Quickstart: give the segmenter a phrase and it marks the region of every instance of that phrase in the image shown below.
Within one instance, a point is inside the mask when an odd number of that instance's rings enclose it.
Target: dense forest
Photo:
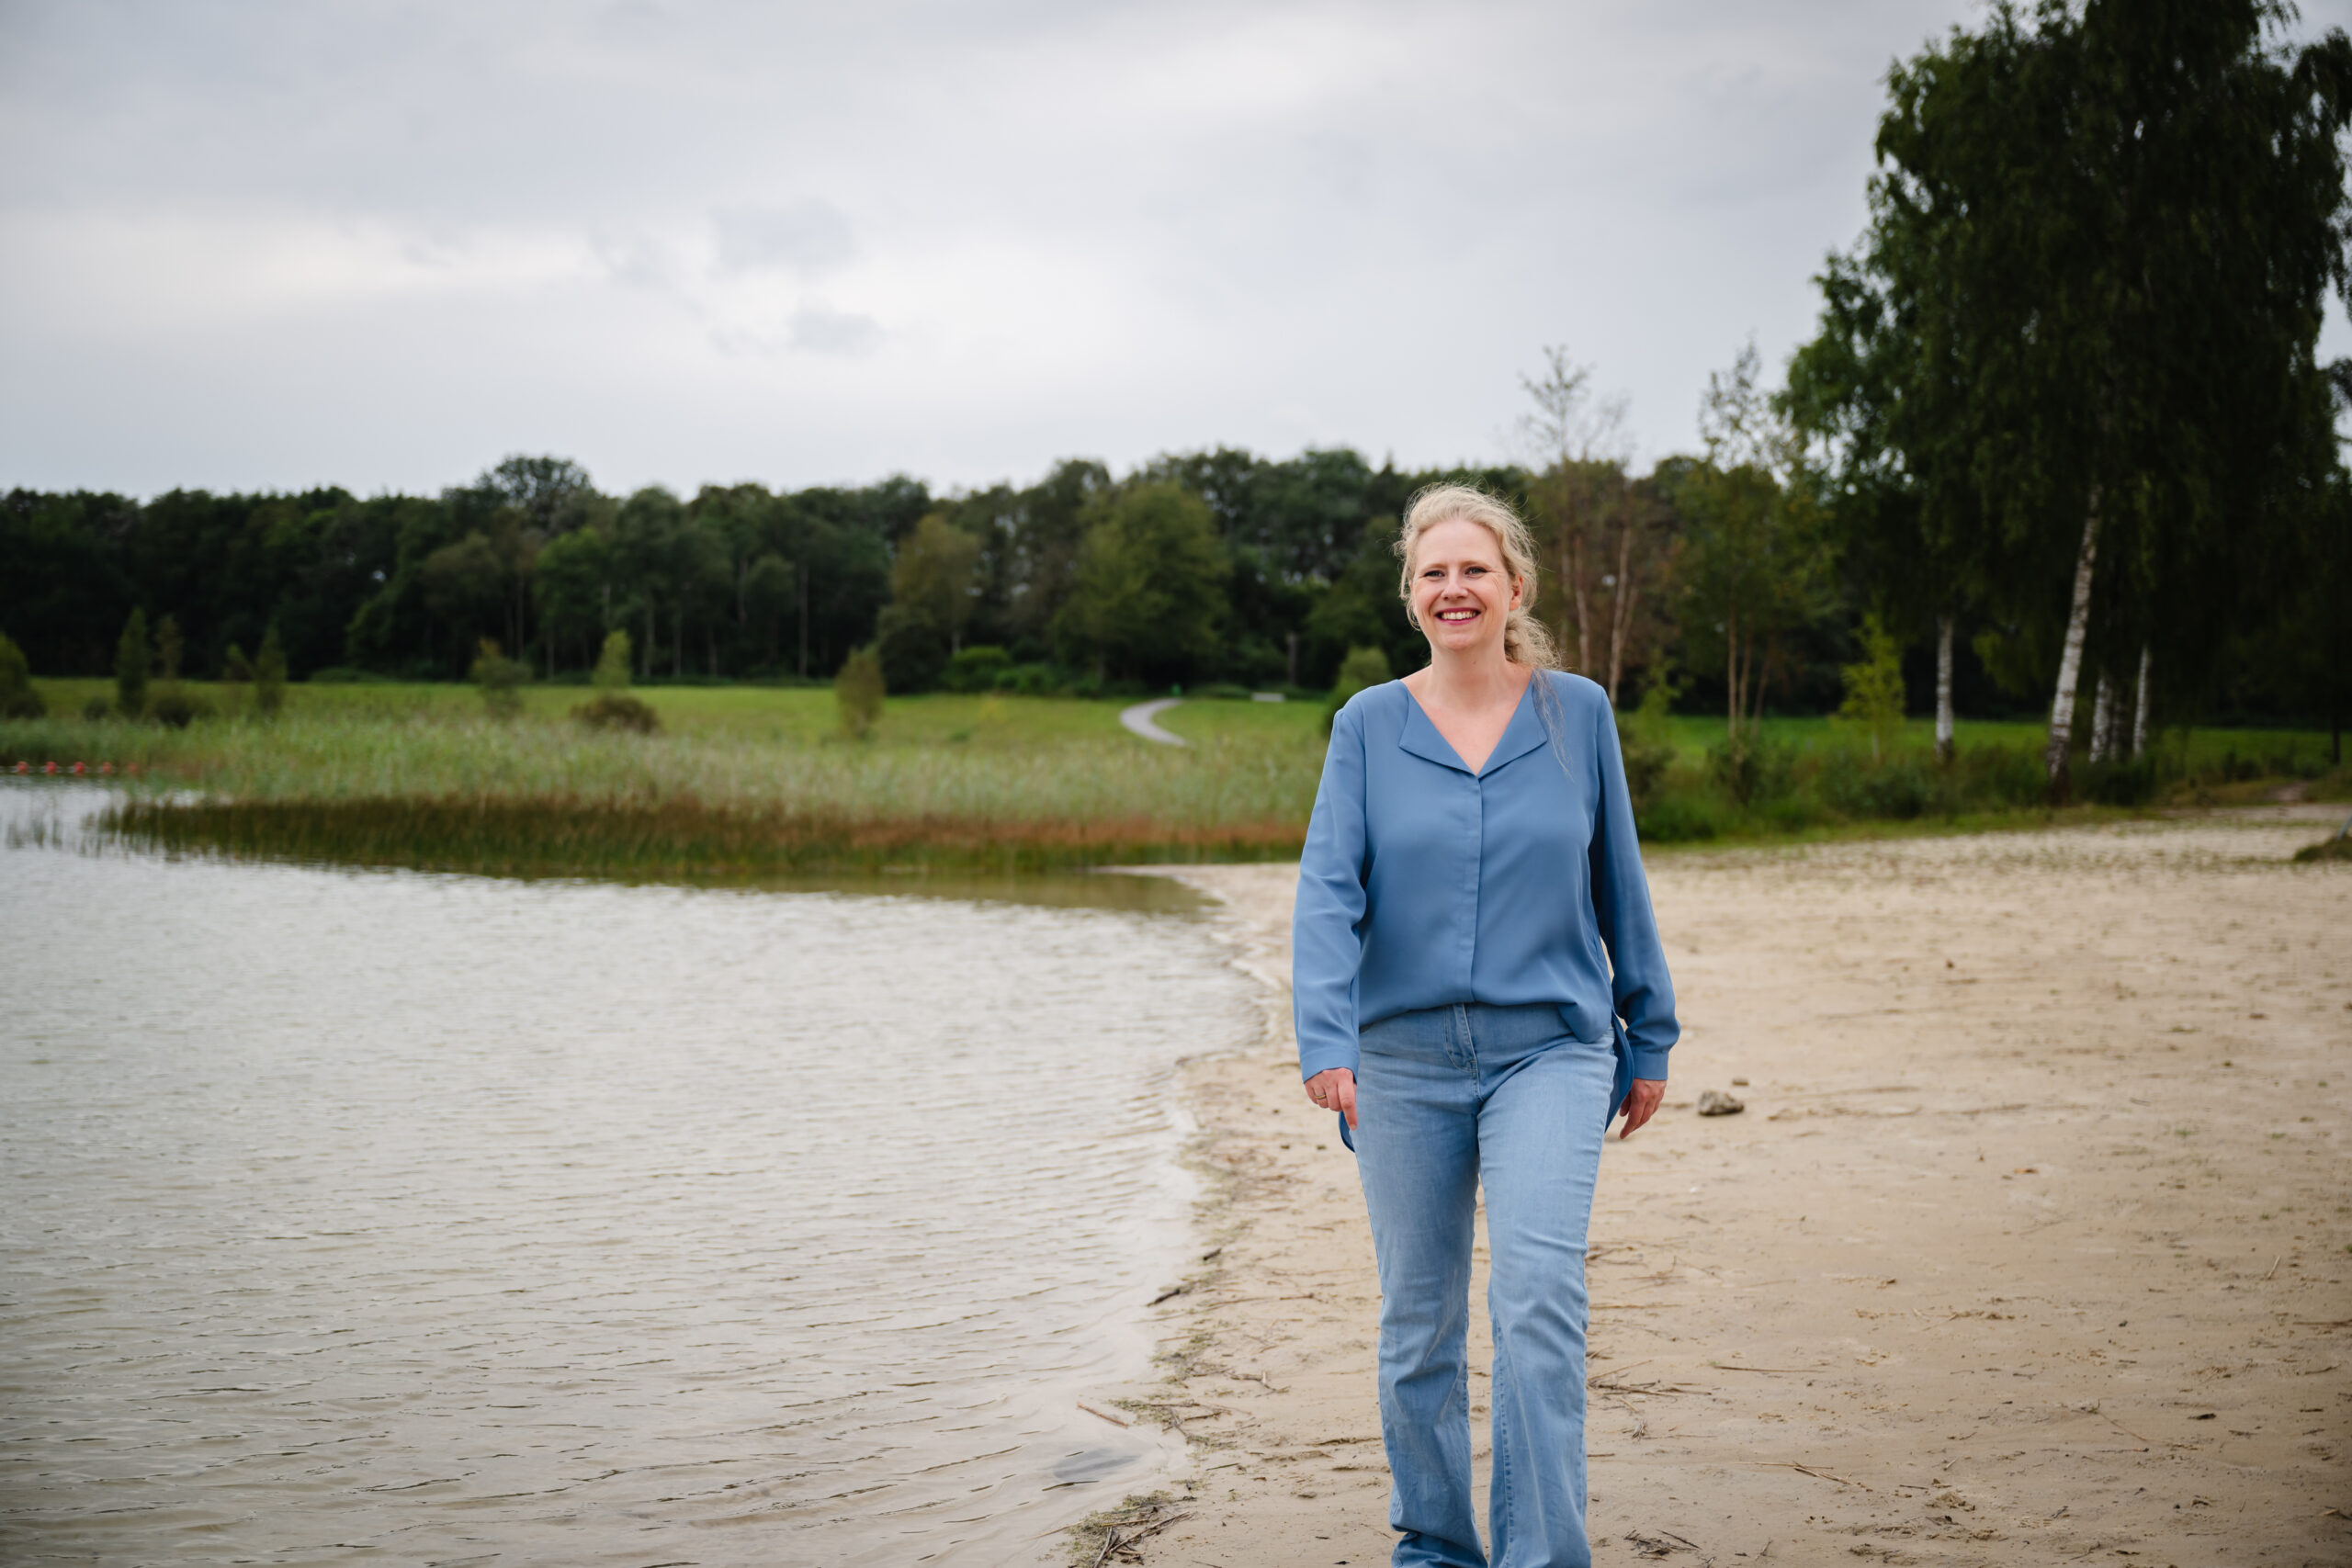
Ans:
[[[1678,706],[1723,713],[1732,739],[1765,711],[1827,711],[1851,696],[1855,659],[1900,667],[1905,708],[1939,715],[2048,715],[2054,785],[2070,746],[2131,756],[2154,726],[2254,715],[2343,726],[2352,691],[2352,497],[2336,434],[2352,367],[2314,358],[2324,299],[2352,292],[2342,138],[2352,114],[2352,42],[2284,43],[2285,9],[2258,0],[1996,7],[1891,73],[1865,234],[1824,267],[1819,330],[1772,381],[1751,347],[1710,380],[1691,450],[1635,472],[1622,439],[1622,412],[1561,348],[1530,378],[1518,463],[1411,473],[1338,447],[1278,460],[1230,448],[1166,455],[1125,474],[1071,458],[1031,484],[943,494],[910,478],[779,493],[753,483],[607,496],[571,460],[516,456],[438,495],[9,493],[0,507],[0,627],[41,674],[106,673],[129,617],[174,626],[173,655],[192,676],[225,670],[272,635],[295,679],[460,679],[490,639],[547,680],[584,675],[610,629],[628,630],[642,680],[823,679],[858,647],[876,647],[889,687],[1093,691],[1218,682],[1327,687],[1352,649],[1378,649],[1392,672],[1420,661],[1396,598],[1396,519],[1422,484],[1466,478],[1521,505],[1543,547],[1542,604],[1570,663],[1622,699],[1658,687]]]

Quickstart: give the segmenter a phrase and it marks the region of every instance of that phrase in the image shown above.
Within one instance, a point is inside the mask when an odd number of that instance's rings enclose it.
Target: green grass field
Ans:
[[[783,877],[908,870],[1030,873],[1114,863],[1288,857],[1300,846],[1324,752],[1320,702],[1188,701],[1159,718],[1187,747],[1151,745],[1119,727],[1120,701],[938,694],[890,699],[868,738],[845,738],[830,688],[653,687],[636,692],[662,718],[657,736],[593,731],[568,717],[591,694],[580,687],[526,687],[519,716],[496,721],[470,686],[393,684],[295,685],[276,721],[259,720],[243,693],[195,682],[185,692],[214,713],[186,728],[72,716],[112,695],[109,682],[36,681],[52,717],[0,722],[0,765],[112,764],[125,800],[113,826],[132,840],[189,851],[511,874]],[[2038,725],[1962,723],[1958,767],[1936,769],[1926,721],[1909,723],[1888,766],[1865,767],[1853,736],[1826,718],[1770,718],[1764,729],[1777,758],[1762,788],[1738,798],[1708,758],[1724,733],[1720,719],[1678,715],[1658,738],[1669,750],[1638,809],[1649,842],[1785,840],[2035,824],[2054,819],[2038,797]],[[2095,805],[2061,814],[2075,820],[2154,805],[2255,799],[2279,778],[2321,800],[2346,793],[2346,774],[2326,769],[2326,736],[2289,730],[2170,732],[2137,773],[2098,775]]]

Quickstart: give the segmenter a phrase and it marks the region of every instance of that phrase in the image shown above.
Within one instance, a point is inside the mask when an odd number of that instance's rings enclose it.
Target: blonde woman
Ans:
[[[1294,928],[1295,1027],[1306,1094],[1335,1112],[1358,1162],[1380,1273],[1379,1403],[1392,1485],[1396,1565],[1485,1568],[1472,1496],[1466,1335],[1474,1206],[1484,1185],[1490,1253],[1493,1466],[1487,1520],[1495,1568],[1582,1568],[1591,1561],[1585,1523],[1586,1242],[1603,1135],[1621,1110],[1627,1136],[1657,1110],[1679,1025],[1639,855],[1613,718],[1598,685],[1556,670],[1548,637],[1532,614],[1537,573],[1528,532],[1508,505],[1478,490],[1449,485],[1416,496],[1398,541],[1407,614],[1430,646],[1427,668],[1358,694],[1337,715],[1303,859]]]

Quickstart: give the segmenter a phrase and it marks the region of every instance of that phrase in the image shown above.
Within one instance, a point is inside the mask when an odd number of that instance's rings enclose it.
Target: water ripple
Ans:
[[[0,1043],[0,1538],[9,1561],[325,1562],[366,1548],[419,1561],[753,1563],[993,1562],[1149,1471],[1153,1443],[1075,1413],[1076,1397],[1143,1365],[1137,1305],[1174,1272],[1187,1193],[1173,1173],[1169,1073],[1179,1054],[1238,1038],[1249,998],[1194,925],[1161,916],[908,898],[507,882],[73,853],[69,817],[96,793],[6,787],[0,892],[11,912],[0,958],[10,1025]]]

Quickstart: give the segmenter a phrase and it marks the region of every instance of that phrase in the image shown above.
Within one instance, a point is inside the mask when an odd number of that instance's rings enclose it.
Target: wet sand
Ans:
[[[2337,1563],[2352,1561],[2352,866],[2289,864],[2341,811],[2285,808],[2117,828],[1770,851],[1654,854],[1650,876],[1687,1026],[1664,1111],[1629,1143],[1610,1142],[1594,1223],[1590,1522],[1600,1562]],[[1237,961],[1266,981],[1266,1031],[1251,1052],[1195,1062],[1186,1080],[1208,1192],[1196,1271],[1157,1312],[1167,1381],[1106,1392],[1191,1438],[1188,1517],[1140,1544],[1143,1561],[1237,1568],[1387,1562],[1386,1482],[1374,1396],[1376,1281],[1351,1155],[1297,1092],[1284,990],[1294,866],[1227,866],[1176,873],[1224,900]],[[1702,1088],[1732,1089],[1745,1112],[1702,1120],[1693,1104]],[[1484,1490],[1484,1374],[1472,1386]],[[1474,1307],[1474,1362],[1486,1365],[1484,1312]]]

